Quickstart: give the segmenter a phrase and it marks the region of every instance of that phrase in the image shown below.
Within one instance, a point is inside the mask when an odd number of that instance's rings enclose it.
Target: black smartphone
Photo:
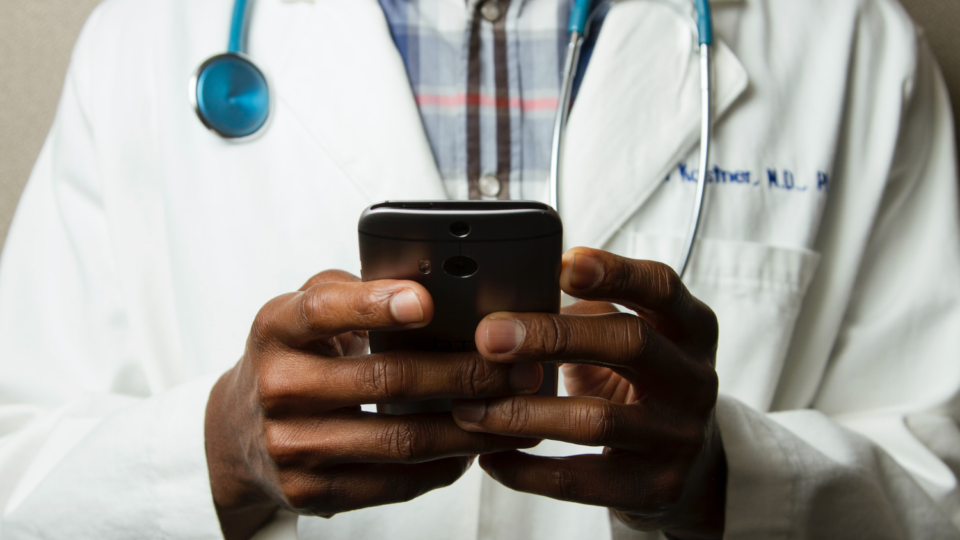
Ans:
[[[536,202],[516,201],[438,201],[434,202],[386,202],[368,207],[358,222],[362,280],[398,279],[418,282],[428,290],[435,304],[434,318],[427,327],[411,330],[370,332],[370,352],[400,350],[457,352],[476,350],[474,335],[479,322],[488,314],[500,311],[558,313],[560,308],[559,276],[562,252],[562,222],[551,206]],[[412,403],[381,405],[378,411],[392,414],[450,411],[450,400],[429,400]],[[538,394],[557,395],[557,366],[544,364],[544,382]]]

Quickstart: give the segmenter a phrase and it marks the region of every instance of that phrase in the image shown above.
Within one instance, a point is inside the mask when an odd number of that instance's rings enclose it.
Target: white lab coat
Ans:
[[[253,18],[250,53],[273,80],[274,110],[269,130],[253,142],[232,145],[205,131],[188,104],[186,86],[195,67],[225,46],[230,0],[107,0],[93,15],[77,45],[56,122],[23,197],[8,239],[0,270],[0,530],[1,538],[219,538],[202,445],[204,409],[210,386],[241,355],[249,325],[261,305],[327,267],[359,271],[354,225],[364,207],[379,200],[446,198],[402,65],[376,0],[258,1]],[[960,226],[951,115],[944,85],[923,39],[894,0],[749,0],[714,3],[717,30],[715,170],[688,284],[719,316],[720,425],[729,463],[726,538],[957,538],[960,521],[958,401],[960,391]],[[699,122],[697,55],[687,23],[673,10],[655,3],[629,2],[612,7],[570,120],[562,195],[567,244],[600,247],[633,257],[676,262],[692,208]],[[611,522],[605,510],[510,492],[473,468],[459,483],[414,501],[321,519],[279,519],[270,535],[308,539],[589,539],[646,537]]]

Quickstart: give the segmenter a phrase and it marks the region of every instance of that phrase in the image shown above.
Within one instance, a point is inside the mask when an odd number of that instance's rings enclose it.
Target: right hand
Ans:
[[[226,539],[248,538],[280,507],[302,514],[329,517],[341,512],[409,500],[437,488],[449,485],[463,475],[477,454],[532,447],[540,441],[467,432],[459,428],[449,413],[400,416],[361,412],[360,404],[380,404],[438,398],[472,399],[534,393],[542,381],[542,369],[536,364],[507,365],[487,362],[477,353],[432,353],[398,352],[367,355],[367,330],[410,329],[427,325],[434,314],[431,295],[415,281],[380,281],[364,283],[346,272],[328,271],[315,276],[299,292],[281,296],[267,303],[255,318],[242,359],[218,381],[211,393],[205,419],[206,451],[214,500]]]

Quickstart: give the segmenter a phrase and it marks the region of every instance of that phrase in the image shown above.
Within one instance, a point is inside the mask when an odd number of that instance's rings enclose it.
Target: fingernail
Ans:
[[[598,283],[602,276],[602,268],[595,258],[585,254],[577,253],[574,257],[573,263],[571,268],[570,281],[571,286],[578,289],[586,289],[592,287]]]
[[[405,324],[409,324],[422,322],[424,316],[419,298],[416,293],[408,289],[406,289],[393,296],[389,305],[392,316],[398,323]]]
[[[463,422],[476,423],[482,420],[486,412],[486,401],[469,401],[455,404],[452,411],[455,418]]]
[[[509,382],[512,388],[518,391],[534,391],[539,388],[541,379],[541,370],[539,365],[535,364],[517,364],[511,369],[509,377]]]
[[[489,352],[496,354],[503,354],[513,352],[519,347],[523,340],[525,335],[525,327],[517,321],[510,319],[495,319],[487,321],[486,334],[486,347]]]

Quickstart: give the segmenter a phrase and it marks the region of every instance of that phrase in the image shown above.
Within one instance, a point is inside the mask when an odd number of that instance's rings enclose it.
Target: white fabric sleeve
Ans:
[[[85,57],[85,45],[96,31],[96,12],[86,26],[76,49],[55,123],[20,202],[0,263],[0,537],[5,539],[38,538],[222,538],[210,490],[204,448],[204,413],[213,377],[170,387],[152,385],[132,345],[98,174],[95,128],[84,104],[84,90],[89,84],[91,59]]]
[[[882,202],[878,208],[845,316],[817,395],[809,409],[765,414],[724,396],[716,409],[729,464],[725,538],[743,540],[847,538],[896,539],[960,539],[957,480],[960,469],[960,432],[957,425],[960,390],[960,224],[952,115],[945,86],[926,44],[919,43],[915,76],[904,85],[902,120]],[[881,152],[849,159],[885,160]]]

